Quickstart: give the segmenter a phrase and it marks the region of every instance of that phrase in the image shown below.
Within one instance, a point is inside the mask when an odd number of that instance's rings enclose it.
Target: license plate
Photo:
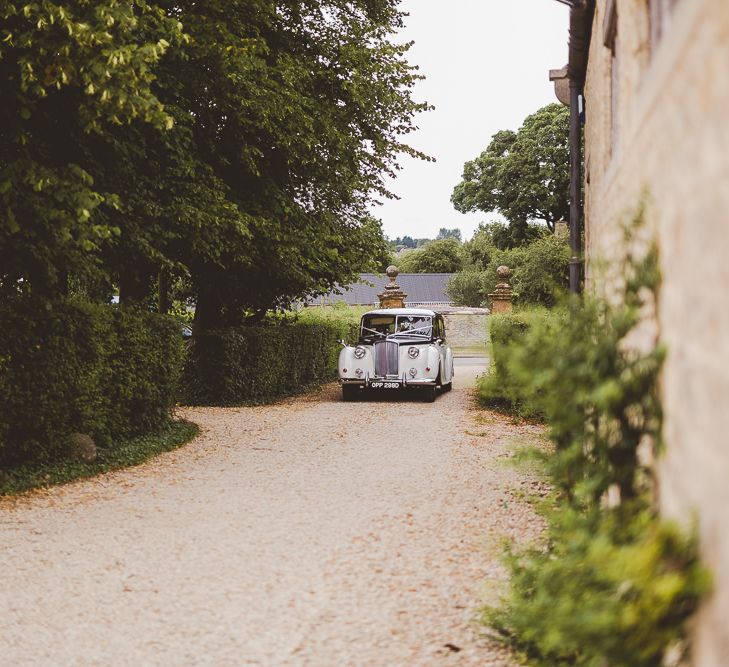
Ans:
[[[376,381],[370,383],[370,387],[374,389],[398,389],[401,385],[397,382]]]

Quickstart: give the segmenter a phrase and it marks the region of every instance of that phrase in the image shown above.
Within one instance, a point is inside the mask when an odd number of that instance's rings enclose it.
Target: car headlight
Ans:
[[[408,354],[410,358],[414,359],[418,357],[420,353],[420,351],[418,347],[413,346],[408,349]]]
[[[365,354],[366,356],[366,351],[364,347],[359,346],[357,347],[356,347],[353,354],[354,354],[355,358],[360,359],[364,358]]]
[[[410,376],[414,378],[417,374],[417,369],[413,368],[412,367],[409,371]]]

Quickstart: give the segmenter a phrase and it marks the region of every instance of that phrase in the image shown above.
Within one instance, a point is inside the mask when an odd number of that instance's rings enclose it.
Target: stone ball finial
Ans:
[[[496,270],[497,276],[502,282],[507,282],[510,275],[511,271],[509,267],[504,265],[500,265]]]
[[[386,275],[393,280],[396,279],[399,274],[399,269],[395,265],[391,265],[387,267],[386,271]]]

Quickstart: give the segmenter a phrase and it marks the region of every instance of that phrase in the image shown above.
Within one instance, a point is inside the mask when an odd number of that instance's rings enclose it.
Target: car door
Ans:
[[[443,370],[443,381],[447,384],[452,382],[453,376],[453,357],[452,352],[446,338],[446,332],[444,320],[442,316],[438,316],[439,326],[440,332],[439,337],[443,339],[443,343],[441,346],[441,367]]]

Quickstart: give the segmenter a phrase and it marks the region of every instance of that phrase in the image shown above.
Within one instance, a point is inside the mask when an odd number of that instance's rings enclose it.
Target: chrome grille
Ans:
[[[390,376],[398,376],[398,367],[399,347],[397,343],[388,341],[381,341],[374,344],[375,375],[379,377]]]

